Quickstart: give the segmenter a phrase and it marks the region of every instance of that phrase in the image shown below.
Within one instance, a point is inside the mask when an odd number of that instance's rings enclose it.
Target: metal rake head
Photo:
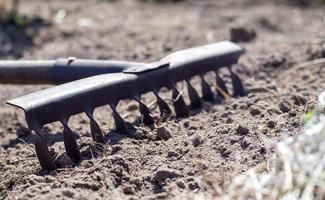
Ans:
[[[245,95],[245,91],[242,83],[237,75],[232,71],[231,66],[236,63],[239,57],[244,52],[241,47],[228,41],[224,41],[218,43],[176,52],[156,62],[149,64],[138,64],[137,66],[127,67],[121,72],[97,75],[63,84],[8,101],[7,103],[20,108],[24,110],[27,123],[30,129],[38,133],[38,135],[35,145],[37,155],[43,169],[49,170],[56,169],[55,165],[47,147],[42,132],[42,128],[45,124],[60,121],[64,127],[63,138],[66,150],[68,155],[76,160],[80,160],[80,155],[74,134],[68,126],[69,118],[73,115],[85,112],[90,120],[91,133],[94,141],[104,143],[105,139],[98,124],[94,119],[93,114],[95,108],[100,106],[109,105],[112,110],[117,132],[128,134],[129,131],[126,123],[116,110],[119,101],[125,99],[132,99],[138,102],[140,112],[143,117],[143,121],[146,125],[150,125],[154,124],[154,120],[151,115],[149,108],[141,101],[141,95],[145,93],[152,92],[156,97],[161,114],[171,114],[172,111],[166,102],[160,97],[158,92],[161,87],[166,87],[172,90],[173,104],[176,118],[189,117],[189,108],[198,108],[202,105],[202,100],[214,102],[223,97],[230,94],[223,79],[218,74],[219,69],[225,67],[229,69],[233,87],[232,95],[236,97]],[[176,83],[182,81],[186,81],[187,85],[188,93],[191,105],[187,106],[181,94],[176,87]],[[216,74],[216,84],[218,89],[216,95],[212,90],[210,86],[204,78],[204,74],[213,70]],[[197,75],[201,76],[202,98],[197,92],[191,84],[190,79]]]

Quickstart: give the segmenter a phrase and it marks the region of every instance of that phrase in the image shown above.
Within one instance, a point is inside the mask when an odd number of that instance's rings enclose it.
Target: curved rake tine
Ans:
[[[191,84],[189,80],[186,80],[188,92],[191,103],[190,107],[194,109],[199,108],[202,106],[202,103],[200,98],[199,95],[195,89]]]
[[[202,94],[203,96],[202,97],[205,101],[214,102],[215,102],[215,100],[214,93],[212,91],[210,86],[206,81],[203,75],[200,75],[201,80]]]
[[[35,144],[35,149],[37,157],[40,163],[42,169],[47,171],[56,170],[57,168],[55,164],[51,154],[49,150],[43,135],[40,130],[35,130],[35,131],[37,134]]]
[[[139,108],[140,112],[143,117],[143,123],[146,125],[150,125],[154,124],[154,120],[151,115],[151,113],[149,109],[146,105],[142,103],[140,99],[141,99],[140,97],[136,97],[135,99],[139,104]]]
[[[246,95],[246,93],[243,85],[241,80],[240,79],[237,74],[236,74],[232,71],[231,67],[228,67],[230,73],[233,86],[233,96],[236,97],[241,97]]]
[[[227,95],[229,95],[229,94],[228,90],[224,81],[220,76],[218,72],[219,71],[215,71],[216,77],[216,83],[219,88]],[[217,91],[218,98],[219,97],[220,97],[224,99],[225,98],[224,95],[221,94],[220,91]]]
[[[109,104],[113,112],[113,116],[115,123],[116,131],[122,133],[126,134],[130,133],[128,131],[127,125],[125,121],[123,119],[118,113],[116,110],[116,105],[118,104],[112,105],[114,104]]]
[[[64,127],[63,134],[64,144],[66,151],[67,155],[71,158],[75,159],[76,161],[80,160],[80,151],[79,151],[75,136],[74,135],[73,131],[68,127],[68,119],[66,120],[62,120],[60,121]]]
[[[167,115],[168,116],[172,114],[172,112],[170,108],[166,102],[160,97],[157,91],[153,91],[153,92],[156,97],[158,106],[159,106],[160,112],[161,117],[163,117]]]
[[[101,129],[97,122],[95,120],[93,116],[93,112],[95,111],[91,110],[88,110],[90,111],[86,111],[86,114],[90,120],[90,129],[92,137],[95,142],[103,144],[105,143],[105,139]]]
[[[177,89],[176,86],[173,86],[172,91],[172,96],[174,108],[175,108],[176,118],[184,118],[189,116],[189,111],[187,106],[182,96]]]

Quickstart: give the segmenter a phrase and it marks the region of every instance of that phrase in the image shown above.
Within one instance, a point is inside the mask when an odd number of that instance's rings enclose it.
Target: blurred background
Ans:
[[[232,38],[229,31],[237,23],[245,29],[257,29],[259,35],[263,36],[271,33],[274,41],[278,41],[284,38],[289,39],[300,33],[302,28],[304,33],[312,31],[314,36],[318,31],[314,31],[316,24],[323,23],[324,19],[320,16],[320,12],[313,13],[313,9],[320,9],[319,6],[325,2],[324,0],[278,0],[274,1],[260,0],[223,1],[207,0],[198,1],[194,0],[91,0],[87,1],[79,0],[68,1],[32,0],[27,1],[15,0],[0,0],[0,59],[30,58],[37,59],[46,59],[70,56],[88,58],[107,59],[112,58],[119,59],[142,60],[154,59],[176,49],[188,47],[194,45]],[[315,20],[309,24],[310,17]],[[280,33],[282,38],[277,38]]]

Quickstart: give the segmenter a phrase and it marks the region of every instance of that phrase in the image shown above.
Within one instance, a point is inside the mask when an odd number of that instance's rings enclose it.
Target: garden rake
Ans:
[[[223,41],[214,44],[178,51],[156,62],[147,64],[143,63],[97,60],[82,60],[74,58],[60,59],[53,61],[0,61],[0,82],[5,83],[39,84],[48,83],[60,85],[46,89],[11,100],[7,101],[8,104],[15,106],[24,110],[26,119],[29,129],[37,133],[35,148],[42,170],[55,170],[56,166],[47,145],[42,129],[43,125],[58,121],[64,126],[63,139],[67,155],[76,161],[80,160],[80,154],[74,134],[68,125],[69,118],[73,115],[85,112],[90,121],[90,131],[94,142],[104,143],[105,139],[101,129],[95,120],[93,114],[96,107],[107,105],[112,109],[117,133],[130,134],[127,124],[117,111],[117,106],[120,100],[129,99],[137,101],[139,105],[139,110],[143,118],[143,123],[147,125],[155,124],[149,108],[141,100],[141,95],[152,91],[155,96],[161,115],[171,115],[172,111],[168,104],[159,96],[159,89],[165,87],[172,90],[173,105],[176,118],[189,117],[189,108],[199,108],[202,104],[202,100],[214,102],[223,97],[230,94],[223,79],[219,75],[218,70],[223,67],[229,69],[233,90],[232,95],[236,97],[245,95],[245,91],[242,83],[238,76],[233,72],[231,66],[236,63],[243,51],[241,47],[228,41]],[[176,82],[186,81],[188,94],[191,105],[187,106],[183,97],[176,87]],[[213,92],[203,75],[210,71],[214,71],[216,76],[217,93]],[[202,91],[201,97],[191,84],[190,79],[195,75],[200,75]]]

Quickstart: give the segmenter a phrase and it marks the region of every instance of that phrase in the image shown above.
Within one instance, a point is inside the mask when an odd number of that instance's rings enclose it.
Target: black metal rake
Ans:
[[[63,139],[67,155],[76,160],[80,160],[80,154],[74,134],[68,125],[69,118],[73,115],[85,112],[90,121],[91,134],[94,141],[100,143],[105,143],[105,139],[101,129],[93,117],[94,109],[100,106],[109,105],[113,112],[116,130],[121,133],[128,134],[129,130],[125,121],[116,110],[119,101],[125,99],[132,99],[138,102],[140,112],[143,117],[144,124],[149,125],[155,124],[149,108],[141,100],[141,94],[152,92],[156,97],[161,115],[172,114],[172,110],[168,105],[159,95],[159,88],[166,87],[171,89],[175,114],[177,118],[189,117],[189,108],[200,108],[203,101],[216,102],[216,97],[223,98],[221,91],[230,96],[225,83],[218,73],[219,69],[225,67],[229,70],[233,88],[232,96],[238,97],[246,94],[242,83],[238,76],[232,71],[231,66],[236,63],[243,51],[241,47],[228,41],[217,43],[176,52],[156,62],[147,64],[127,62],[96,60],[81,60],[73,58],[61,59],[54,61],[0,61],[0,81],[7,83],[48,83],[63,84],[7,101],[8,104],[15,106],[24,110],[28,127],[38,134],[35,144],[36,153],[41,165],[44,170],[55,170],[56,166],[51,156],[42,132],[42,127],[46,124],[58,121],[64,126]],[[204,78],[204,74],[213,70],[216,74],[216,82],[219,90],[216,95]],[[191,105],[187,106],[182,96],[176,87],[176,82],[186,81],[188,94]],[[190,79],[197,75],[201,76],[202,98],[191,84]]]

